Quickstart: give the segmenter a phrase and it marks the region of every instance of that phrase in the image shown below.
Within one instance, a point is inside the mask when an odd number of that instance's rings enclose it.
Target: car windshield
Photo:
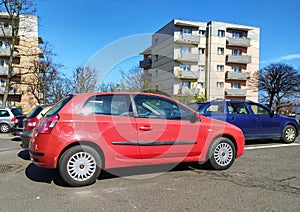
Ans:
[[[49,109],[45,115],[45,116],[49,116],[48,117],[58,113],[63,106],[70,100],[72,99],[73,95],[68,95],[66,96],[55,104],[53,107]]]

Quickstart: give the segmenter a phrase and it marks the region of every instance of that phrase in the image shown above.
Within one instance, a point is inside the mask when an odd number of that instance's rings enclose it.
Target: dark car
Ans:
[[[244,137],[242,131],[237,127],[228,123],[202,116],[188,107],[171,98],[156,94],[129,92],[107,92],[103,93],[92,93],[68,95],[51,108],[45,115],[33,131],[33,135],[29,143],[29,150],[32,161],[37,166],[47,168],[57,168],[59,174],[66,183],[72,186],[81,186],[90,184],[96,181],[103,169],[107,170],[112,168],[169,163],[192,162],[204,163],[215,169],[222,170],[229,168],[236,158],[240,157],[244,151]]]
[[[19,136],[22,133],[23,129],[23,120],[26,116],[22,114],[18,114],[20,115],[15,116],[14,121],[14,123],[11,129],[11,134],[15,136]]]
[[[22,142],[22,148],[28,148],[28,146],[30,139],[31,138],[33,129],[37,126],[39,121],[44,115],[53,105],[39,105],[34,108],[27,117],[22,120],[22,131],[20,134],[20,135]]]
[[[229,100],[227,101],[213,101],[205,103],[205,105],[201,106],[199,110],[198,109],[199,113],[205,116],[224,121],[235,125],[242,129],[246,140],[255,139],[265,139],[276,138],[281,140],[286,143],[290,143],[294,142],[299,132],[299,125],[294,119],[284,116],[274,114],[274,112],[267,107],[261,104],[250,101]]]

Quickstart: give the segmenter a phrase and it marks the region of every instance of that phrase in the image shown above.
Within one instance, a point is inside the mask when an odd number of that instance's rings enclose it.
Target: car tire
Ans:
[[[283,130],[283,132],[281,140],[285,143],[293,143],[295,140],[297,135],[296,130],[296,128],[295,127],[291,125],[287,125]]]
[[[99,176],[101,172],[102,165],[102,161],[100,156],[96,150],[89,146],[82,145],[84,146],[75,146],[68,149],[62,154],[59,160],[58,166],[58,170],[61,177],[63,181],[67,183],[68,185],[76,187],[81,186],[86,186],[94,183]]]
[[[220,137],[220,138],[215,139],[211,145],[208,152],[208,159],[205,164],[205,168],[213,169],[218,170],[224,170],[229,168],[233,163],[235,159],[236,153],[236,148],[232,141],[229,139],[224,137]]]
[[[10,131],[10,126],[7,124],[4,123],[0,124],[0,132],[3,133],[9,133]]]

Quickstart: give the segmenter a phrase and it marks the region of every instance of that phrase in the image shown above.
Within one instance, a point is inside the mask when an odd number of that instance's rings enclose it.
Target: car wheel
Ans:
[[[236,153],[236,149],[234,145],[230,139],[222,137],[221,137],[213,141],[213,142],[209,150],[208,155],[208,159],[205,166],[216,170],[224,170],[229,168],[233,163],[234,162]]]
[[[58,170],[62,179],[70,186],[85,186],[94,183],[100,174],[102,165],[101,158],[97,151],[91,147],[87,146],[74,146],[67,150],[63,153],[59,160]]]
[[[284,128],[282,136],[282,141],[285,143],[293,143],[295,141],[296,137],[296,131],[295,127],[292,126],[292,125],[288,125]]]
[[[4,123],[0,124],[0,132],[2,133],[6,133],[10,132],[10,126],[7,124]]]

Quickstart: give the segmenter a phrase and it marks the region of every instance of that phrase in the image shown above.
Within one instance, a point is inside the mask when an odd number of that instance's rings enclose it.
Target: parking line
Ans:
[[[261,146],[247,147],[243,148],[246,150],[259,149],[274,148],[283,147],[296,146],[300,146],[300,143],[293,143],[291,144],[279,144],[275,145]]]

